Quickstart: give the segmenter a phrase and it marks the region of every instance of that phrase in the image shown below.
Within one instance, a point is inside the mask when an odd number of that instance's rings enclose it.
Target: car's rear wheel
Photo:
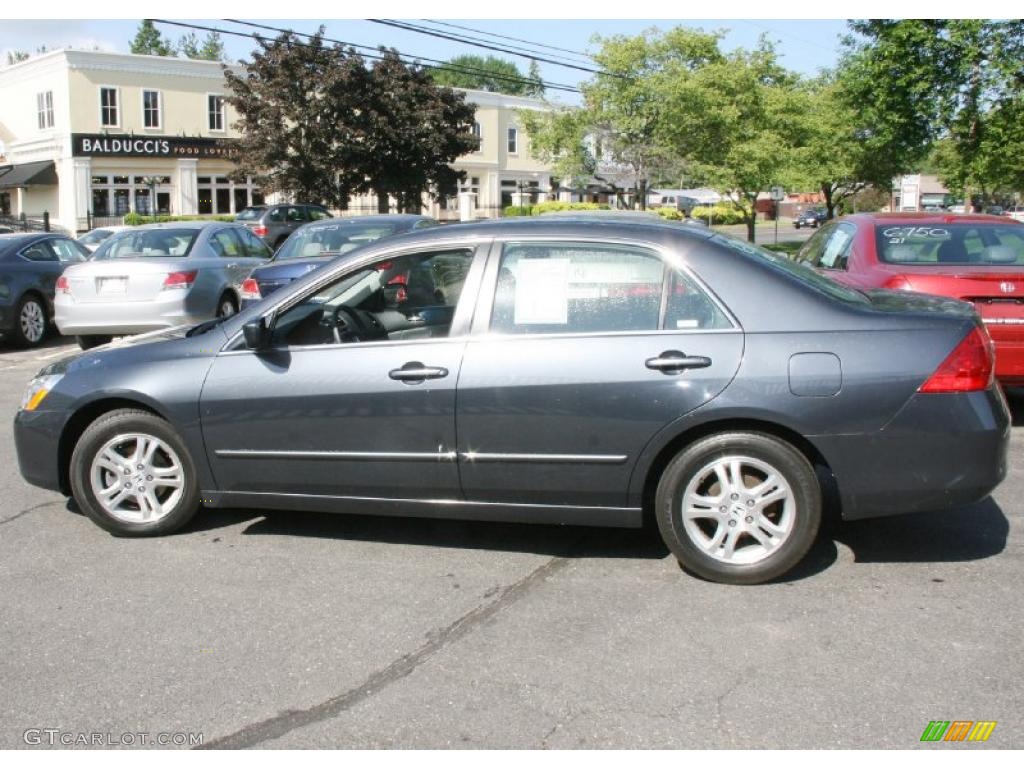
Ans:
[[[763,433],[730,432],[704,438],[686,448],[669,463],[660,480],[656,495],[657,524],[668,547],[688,571],[712,581],[735,584],[756,584],[779,577],[794,567],[806,554],[817,534],[821,518],[821,491],[813,467],[801,452],[779,438]]]
[[[98,525],[119,536],[140,536],[165,534],[180,528],[192,518],[199,506],[198,481],[194,463],[184,443],[166,421],[148,412],[132,409],[120,409],[101,416],[84,431],[73,451],[70,466],[71,489],[76,502]]]
[[[108,343],[112,340],[112,336],[94,335],[79,335],[75,337],[80,349],[87,350]]]
[[[36,295],[30,294],[23,297],[17,305],[14,329],[14,340],[19,346],[28,347],[37,346],[43,342],[49,329],[49,324],[46,308],[42,300]]]
[[[238,313],[238,308],[234,298],[229,294],[223,294],[220,298],[218,302],[217,314],[215,315],[219,318],[226,318]]]

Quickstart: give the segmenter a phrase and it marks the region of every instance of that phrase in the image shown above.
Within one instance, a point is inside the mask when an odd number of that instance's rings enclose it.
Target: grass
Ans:
[[[805,243],[801,241],[789,241],[785,242],[762,244],[763,247],[769,250],[782,253],[790,257],[796,254]]]

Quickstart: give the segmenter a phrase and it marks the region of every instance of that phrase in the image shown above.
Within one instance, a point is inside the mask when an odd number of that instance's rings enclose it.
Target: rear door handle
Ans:
[[[644,364],[648,369],[657,370],[667,374],[678,373],[688,369],[706,368],[711,366],[712,361],[709,357],[701,356],[689,356],[677,350],[667,350],[657,357],[647,359]]]
[[[429,379],[437,379],[446,377],[448,374],[448,369],[441,367],[426,366],[416,360],[405,364],[400,368],[394,369],[389,372],[389,377],[394,380],[409,384],[417,384]]]

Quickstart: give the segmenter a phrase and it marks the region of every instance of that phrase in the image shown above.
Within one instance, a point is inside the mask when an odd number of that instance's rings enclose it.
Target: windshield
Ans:
[[[742,253],[761,259],[773,268],[792,277],[822,293],[826,294],[833,298],[849,303],[865,304],[870,302],[864,294],[835,282],[820,274],[807,264],[794,262],[779,253],[775,253],[756,245],[721,234],[715,234],[710,239]]]
[[[265,212],[267,208],[254,208],[250,207],[244,209],[236,215],[236,221],[250,221],[259,219]]]
[[[308,227],[296,231],[285,243],[275,256],[275,260],[341,255],[386,236],[394,234],[396,224],[374,223],[363,224],[341,223],[332,223]]]
[[[884,262],[894,264],[943,267],[953,265],[1024,266],[1024,227],[1012,223],[964,222],[920,225],[882,224],[876,226],[876,242],[879,259]]]
[[[93,260],[147,257],[183,257],[188,255],[199,232],[197,229],[151,229],[131,231],[113,236],[104,241],[94,255]]]
[[[112,231],[103,229],[96,229],[79,238],[79,242],[86,245],[92,245],[97,244],[109,237],[112,233]]]

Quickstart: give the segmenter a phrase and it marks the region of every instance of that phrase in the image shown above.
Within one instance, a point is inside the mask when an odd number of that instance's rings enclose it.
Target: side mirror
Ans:
[[[247,348],[254,350],[262,350],[269,346],[271,338],[271,331],[266,317],[259,317],[244,324],[242,328],[243,334]]]

